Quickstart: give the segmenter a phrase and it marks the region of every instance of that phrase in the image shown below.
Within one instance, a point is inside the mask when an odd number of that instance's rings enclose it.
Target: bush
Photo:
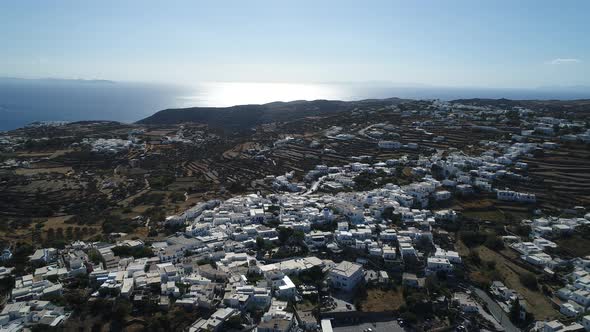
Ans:
[[[471,250],[468,255],[468,261],[475,265],[480,265],[482,261],[479,255],[475,250]]]
[[[484,244],[487,247],[495,251],[498,251],[504,249],[504,244],[502,240],[495,234],[489,234]]]
[[[146,193],[142,195],[133,199],[131,204],[135,206],[140,205],[153,205],[157,206],[162,204],[165,197],[165,195],[161,193]]]
[[[118,216],[112,215],[107,215],[102,225],[103,232],[108,234],[111,233],[131,233],[136,227],[136,225],[132,223],[128,220],[124,220]]]
[[[519,277],[520,282],[526,287],[532,290],[537,291],[539,288],[537,278],[531,273],[527,272],[522,274]]]
[[[119,299],[118,299],[115,304],[113,308],[112,313],[113,320],[118,321],[122,321],[127,318],[130,314],[132,309],[132,305],[127,300]]]
[[[151,257],[155,256],[151,248],[143,246],[144,247],[138,247],[134,248],[127,246],[117,246],[113,248],[112,249],[112,250],[116,256],[124,257],[128,257],[131,256],[135,258]]]
[[[519,224],[519,225],[515,227],[514,232],[518,235],[524,237],[528,237],[532,230],[531,227],[532,226]]]
[[[417,322],[417,317],[415,313],[408,311],[404,311],[406,312],[401,313],[400,317],[406,322],[412,324]]]
[[[496,266],[496,262],[494,261],[488,261],[487,260],[486,265],[489,270],[495,270]]]
[[[89,259],[92,263],[97,264],[101,262],[102,260],[101,254],[99,253],[97,249],[91,249],[88,254]]]
[[[280,227],[279,229],[278,227],[278,235],[279,241],[283,244],[287,243],[287,242],[294,234],[294,230],[291,228],[284,227]]]
[[[487,240],[487,236],[485,233],[477,231],[461,231],[460,233],[459,231],[459,236],[464,243],[469,247],[475,247],[483,244]]]
[[[170,193],[169,196],[170,201],[173,202],[184,201],[185,199],[185,197],[183,193],[179,192],[172,192],[174,193]]]
[[[158,175],[152,176],[148,179],[149,183],[152,188],[161,189],[162,189],[175,181],[175,179],[174,175],[170,174],[160,174]]]
[[[302,272],[299,274],[299,278],[303,283],[308,284],[314,284],[318,285],[321,284],[324,278],[324,274],[321,268],[317,266],[314,266],[306,271]]]
[[[156,207],[151,207],[145,211],[143,215],[145,217],[150,219],[150,221],[156,223],[164,221],[166,216],[166,213],[164,209]]]

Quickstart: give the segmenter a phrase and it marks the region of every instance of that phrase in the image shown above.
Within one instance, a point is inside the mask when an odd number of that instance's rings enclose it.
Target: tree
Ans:
[[[64,295],[64,299],[67,304],[67,306],[78,312],[83,309],[85,304],[87,303],[87,299],[85,295],[83,290],[77,289],[76,290],[72,290],[65,293]]]
[[[511,309],[510,310],[510,320],[515,323],[517,323],[520,321],[520,317],[521,307],[520,303],[518,299],[516,299],[512,305]]]
[[[95,249],[91,249],[88,254],[89,259],[92,263],[97,264],[101,262],[102,258],[99,252]]]
[[[308,284],[314,284],[317,286],[321,285],[324,279],[324,274],[321,267],[317,266],[315,266],[305,271],[300,273],[298,277],[303,283]]]
[[[498,251],[504,249],[504,244],[502,240],[495,234],[489,234],[484,244],[487,247],[495,251]]]
[[[381,215],[383,219],[392,220],[394,214],[395,208],[393,207],[386,207],[383,211]]]
[[[468,261],[475,265],[480,265],[481,263],[481,259],[477,251],[471,249],[468,255]]]
[[[417,317],[415,313],[408,311],[406,311],[401,313],[400,318],[401,318],[406,322],[410,324],[413,324],[417,322]]]
[[[130,304],[127,300],[119,299],[118,299],[115,304],[112,311],[112,316],[114,320],[119,321],[123,321],[131,313],[132,307],[131,302]]]
[[[526,272],[521,274],[520,273],[519,279],[522,284],[526,287],[530,289],[535,291],[538,290],[538,282],[536,277],[532,273]]]
[[[401,214],[399,213],[395,213],[395,208],[393,207],[388,207],[384,209],[382,213],[382,217],[387,220],[391,220],[395,225],[401,226]]]
[[[281,244],[286,244],[289,239],[293,236],[294,232],[295,231],[291,228],[285,227],[281,227],[279,228],[278,229],[278,237]]]
[[[364,191],[368,190],[373,189],[374,185],[371,174],[368,172],[361,172],[360,174],[356,176],[353,180],[355,183],[355,188],[360,191]]]
[[[73,228],[72,226],[68,226],[66,229],[66,238],[71,239],[72,237],[73,232]]]
[[[183,193],[179,192],[174,192],[169,194],[169,198],[171,202],[184,201],[185,199],[185,197]]]
[[[431,172],[432,174],[435,179],[440,181],[444,180],[445,176],[444,175],[444,169],[440,166],[436,164],[433,164],[431,167]]]
[[[151,257],[155,256],[151,248],[146,246],[137,247],[133,248],[128,246],[117,246],[111,249],[116,256],[127,257],[131,256],[135,258]]]
[[[265,245],[265,242],[263,238],[259,236],[256,239],[256,245],[258,250],[260,250],[264,249]]]
[[[46,236],[48,240],[53,239],[55,235],[55,230],[52,228],[48,228],[46,232]]]
[[[520,116],[519,112],[514,110],[510,110],[505,114],[507,118],[513,122],[514,123],[520,123]]]
[[[225,322],[225,327],[228,329],[232,329],[241,330],[242,326],[241,322],[241,318],[239,315],[235,315],[231,317]]]
[[[304,243],[305,237],[305,233],[302,231],[294,231],[293,235],[290,239],[294,242],[292,243],[296,243],[300,245]]]
[[[462,241],[469,247],[475,247],[482,244],[486,241],[487,237],[485,233],[481,232],[473,231],[460,231],[459,235]]]
[[[525,225],[519,224],[515,229],[515,233],[520,236],[527,237],[529,236],[532,230],[531,226],[529,225]]]

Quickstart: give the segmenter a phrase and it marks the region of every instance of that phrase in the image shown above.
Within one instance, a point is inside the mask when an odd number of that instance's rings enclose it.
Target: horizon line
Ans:
[[[549,86],[519,87],[506,87],[492,86],[470,85],[438,85],[426,83],[408,82],[399,82],[387,80],[338,81],[277,81],[233,80],[205,80],[192,83],[182,82],[157,81],[147,80],[142,81],[138,80],[115,80],[103,78],[43,77],[30,77],[6,76],[0,75],[1,80],[53,81],[71,81],[93,83],[126,83],[143,84],[166,85],[175,85],[183,87],[193,87],[204,84],[274,84],[297,85],[379,85],[386,87],[408,89],[448,89],[452,90],[456,89],[479,90],[564,90],[590,92],[590,85],[578,84]]]

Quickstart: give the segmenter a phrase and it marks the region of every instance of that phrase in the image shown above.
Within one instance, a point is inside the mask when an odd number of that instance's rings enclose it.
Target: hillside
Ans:
[[[311,116],[318,116],[348,111],[360,106],[375,106],[396,104],[405,101],[397,98],[389,98],[391,99],[355,101],[351,102],[324,100],[306,101],[276,102],[259,105],[241,105],[229,107],[197,107],[177,109],[169,109],[163,110],[137,122],[138,124],[157,125],[187,123],[185,122],[203,123],[213,127],[236,130],[247,129],[262,123],[289,121],[300,119]]]
[[[564,100],[523,100],[497,99],[474,98],[470,99],[461,99],[450,101],[456,103],[484,106],[491,106],[509,109],[516,106],[534,109],[543,109],[552,112],[565,112],[584,113],[584,114],[590,110],[590,99]]]

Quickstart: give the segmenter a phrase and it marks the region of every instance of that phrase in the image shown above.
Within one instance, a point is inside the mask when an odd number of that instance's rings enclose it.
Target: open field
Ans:
[[[53,167],[51,168],[24,168],[18,169],[14,172],[19,175],[32,175],[44,173],[58,173],[65,174],[72,171],[72,167]]]
[[[553,319],[559,316],[559,312],[553,308],[551,301],[540,291],[534,291],[522,285],[519,276],[526,273],[532,273],[537,274],[537,271],[529,271],[511,261],[501,254],[483,246],[472,249],[478,253],[482,261],[482,266],[477,266],[469,265],[469,276],[476,281],[489,284],[493,281],[490,277],[496,277],[505,283],[506,286],[515,290],[522,295],[528,304],[528,308],[534,315],[536,320]],[[462,256],[467,256],[470,250],[459,241],[458,248]],[[491,269],[485,266],[489,262],[494,262],[494,267]]]
[[[399,309],[405,302],[402,292],[401,288],[394,290],[368,289],[367,292],[367,297],[361,303],[361,311],[366,312],[376,312],[395,311]]]
[[[498,201],[493,195],[489,195],[486,197],[482,197],[466,199],[455,199],[453,202],[452,208],[458,211],[461,211],[463,217],[470,219],[493,223],[496,225],[511,225],[518,224],[521,220],[533,217],[531,209],[533,207],[515,203]]]
[[[578,230],[571,235],[572,236],[562,237],[555,240],[555,241],[560,249],[568,253],[572,257],[585,257],[590,255],[590,238],[585,234],[581,234]]]

